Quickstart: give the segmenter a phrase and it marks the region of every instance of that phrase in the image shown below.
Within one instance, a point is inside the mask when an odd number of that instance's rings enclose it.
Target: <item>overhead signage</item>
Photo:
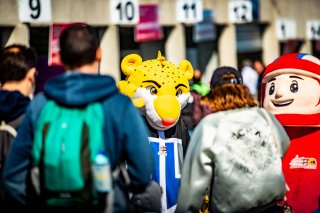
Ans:
[[[203,17],[202,11],[203,9],[202,0],[177,0],[176,3],[176,17],[178,22],[185,23],[194,23],[202,21]]]
[[[51,66],[57,66],[61,65],[59,53],[60,49],[59,44],[59,38],[61,33],[65,28],[71,24],[71,23],[54,23],[50,25],[49,40],[49,48],[48,65]]]
[[[140,5],[140,20],[138,24],[136,25],[135,30],[135,41],[138,42],[150,41],[155,40],[159,40],[163,38],[163,29],[159,22],[158,18],[159,14],[159,8],[157,4],[150,4],[146,5]]]
[[[124,25],[133,25],[138,23],[139,21],[139,1],[137,0],[110,0],[109,10],[110,14],[111,23],[115,24]]]
[[[233,23],[243,23],[252,22],[253,17],[252,16],[252,5],[251,1],[235,0],[230,0],[228,5],[228,9],[229,21]]]
[[[308,22],[307,20],[306,29],[307,39],[313,40],[317,40],[320,39],[320,20],[309,20]]]
[[[276,20],[276,35],[279,40],[283,40],[294,39],[297,37],[296,26],[296,21],[293,19],[280,19]]]
[[[51,11],[51,0],[17,0],[18,6],[19,18],[21,22],[50,22],[52,18]]]
[[[203,42],[212,41],[216,39],[216,27],[214,21],[213,23],[214,18],[213,15],[213,11],[210,9],[204,9],[203,12],[203,21],[196,24],[193,29],[193,41],[196,43]]]

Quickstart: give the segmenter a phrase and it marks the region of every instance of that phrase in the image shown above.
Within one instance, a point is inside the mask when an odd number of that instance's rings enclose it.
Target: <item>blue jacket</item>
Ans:
[[[98,101],[102,103],[105,118],[104,131],[104,137],[107,153],[110,158],[112,169],[114,170],[120,161],[126,161],[128,168],[128,172],[131,179],[131,186],[133,191],[137,190],[141,190],[149,183],[151,174],[153,169],[153,158],[148,141],[148,131],[141,116],[129,98],[119,93],[114,81],[112,77],[98,75],[84,74],[76,72],[67,72],[66,74],[50,79],[45,86],[44,92],[37,95],[30,104],[18,132],[17,138],[13,141],[6,164],[4,168],[3,179],[5,188],[13,197],[21,203],[25,205],[27,198],[27,181],[32,163],[31,149],[32,149],[34,133],[37,119],[44,105],[48,99],[53,99],[57,102],[63,105],[73,107],[80,107],[92,102]]]
[[[19,92],[18,91],[14,91],[0,90],[0,120],[4,120],[5,122],[9,122],[17,118],[25,113],[26,109],[29,104],[30,100],[30,98],[23,95]]]

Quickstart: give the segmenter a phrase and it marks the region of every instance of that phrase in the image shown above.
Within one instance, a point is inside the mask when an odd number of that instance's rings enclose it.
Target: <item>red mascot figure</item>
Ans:
[[[320,166],[318,162],[320,163],[320,60],[313,56],[307,54],[297,53],[283,55],[267,66],[263,75],[262,86],[262,101],[263,107],[273,113],[285,128],[290,138],[291,144],[283,160],[283,170],[288,188],[286,195],[288,205],[292,206],[295,213],[310,213],[318,208],[318,202],[320,195]]]

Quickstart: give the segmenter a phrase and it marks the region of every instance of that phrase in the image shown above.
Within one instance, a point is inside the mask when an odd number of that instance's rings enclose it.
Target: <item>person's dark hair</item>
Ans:
[[[84,65],[94,63],[96,56],[96,52],[99,46],[98,38],[96,32],[93,27],[85,24],[74,24],[64,29],[60,36],[60,50],[61,60],[69,69],[73,69]]]
[[[37,60],[37,55],[35,50],[31,46],[30,48],[24,45],[18,44],[15,44],[8,46],[1,50],[0,55],[0,83],[3,84],[7,82],[18,81],[20,81],[24,79],[28,72],[31,68],[35,67]]]

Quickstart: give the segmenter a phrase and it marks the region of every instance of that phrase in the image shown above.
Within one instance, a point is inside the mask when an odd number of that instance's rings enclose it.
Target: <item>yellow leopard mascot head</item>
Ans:
[[[159,51],[157,59],[149,60],[143,62],[141,57],[136,54],[132,54],[128,55],[122,60],[121,65],[122,72],[127,76],[125,80],[120,81],[117,85],[121,93],[122,93],[128,96],[132,99],[135,106],[138,107],[145,116],[149,124],[154,128],[158,130],[166,130],[177,124],[181,111],[187,103],[190,97],[190,90],[189,81],[193,76],[193,68],[190,62],[186,60],[182,60],[178,66],[168,61],[167,62]]]

